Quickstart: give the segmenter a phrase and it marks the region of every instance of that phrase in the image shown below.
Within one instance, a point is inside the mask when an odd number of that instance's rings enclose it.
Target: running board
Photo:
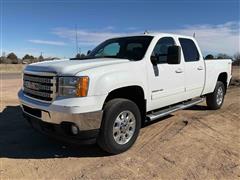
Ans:
[[[178,110],[180,110],[188,108],[199,103],[204,101],[204,98],[196,98],[198,99],[189,100],[191,101],[184,102],[180,104],[175,105],[168,108],[164,109],[154,112],[151,114],[147,115],[146,121],[149,122],[147,121],[152,121],[157,119],[168,115]]]

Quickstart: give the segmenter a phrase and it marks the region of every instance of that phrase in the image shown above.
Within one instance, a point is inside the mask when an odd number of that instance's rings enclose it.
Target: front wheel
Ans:
[[[224,84],[220,81],[218,81],[214,90],[214,92],[208,95],[207,95],[206,99],[207,105],[209,108],[213,110],[220,109],[224,101],[225,92],[226,92]]]
[[[127,99],[118,98],[112,100],[107,103],[104,109],[103,118],[99,136],[97,141],[100,147],[104,150],[112,154],[117,154],[125,151],[129,149],[133,145],[136,140],[138,136],[141,125],[141,117],[139,109],[137,105],[133,102]]]

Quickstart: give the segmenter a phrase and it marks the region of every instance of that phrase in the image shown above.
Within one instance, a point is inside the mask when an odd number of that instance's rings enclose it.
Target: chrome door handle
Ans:
[[[199,70],[203,70],[203,68],[204,67],[200,66],[196,69]]]
[[[183,70],[182,69],[178,69],[174,71],[177,73],[183,73]]]

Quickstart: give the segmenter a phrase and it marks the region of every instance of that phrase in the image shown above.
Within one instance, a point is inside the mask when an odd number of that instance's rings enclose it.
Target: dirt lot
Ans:
[[[114,156],[110,156],[103,152],[95,145],[91,146],[73,147],[61,144],[39,134],[30,128],[21,115],[16,95],[21,83],[20,74],[6,74],[1,76],[1,85],[0,134],[0,179],[94,179],[188,179],[240,179],[240,102],[239,69],[235,68],[234,75],[234,81],[227,94],[223,108],[217,111],[210,111],[206,109],[205,103],[174,113],[170,116],[159,120],[143,128],[137,141],[133,148],[122,154]]]
[[[21,73],[23,69],[25,66],[24,64],[0,64],[0,72],[5,73],[10,73],[8,72],[15,73]]]

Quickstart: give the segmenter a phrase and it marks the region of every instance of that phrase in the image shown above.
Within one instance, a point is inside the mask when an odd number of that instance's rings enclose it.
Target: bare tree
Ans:
[[[231,59],[232,57],[226,54],[222,53],[221,53],[217,55],[217,59]]]
[[[239,53],[235,53],[233,57],[234,60],[237,61],[235,60],[240,60],[240,53],[238,52]]]

